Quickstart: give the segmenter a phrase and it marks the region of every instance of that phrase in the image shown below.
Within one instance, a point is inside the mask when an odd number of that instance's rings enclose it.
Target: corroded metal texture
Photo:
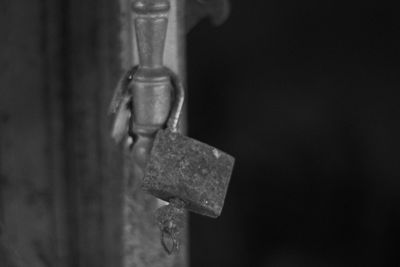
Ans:
[[[227,154],[219,150],[198,141],[167,129],[161,130],[157,133],[146,169],[143,181],[143,188],[152,194],[166,201],[177,197],[184,201],[187,209],[203,215],[214,217],[218,217],[222,210],[234,162],[234,158]]]
[[[182,233],[185,228],[186,223],[187,219],[187,214],[184,209],[185,203],[181,200],[176,198],[171,200],[170,199],[170,204],[157,209],[156,214],[156,218],[159,228],[161,232],[161,242],[164,248],[168,254],[172,254],[174,252],[179,251],[179,247]]]

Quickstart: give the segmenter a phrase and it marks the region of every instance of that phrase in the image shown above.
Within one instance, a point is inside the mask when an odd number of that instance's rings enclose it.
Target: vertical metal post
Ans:
[[[154,220],[154,210],[164,203],[141,191],[139,183],[139,172],[133,168],[129,152],[126,152],[124,167],[125,165],[123,200],[123,267],[141,267],[147,266],[158,267],[187,266],[187,253],[186,242],[183,244],[179,253],[174,255],[167,255],[160,242],[160,231]],[[165,65],[179,75],[182,80],[185,80],[185,51],[184,6],[185,0],[170,0],[171,6],[164,55],[164,61]],[[123,70],[126,70],[133,66],[138,64],[138,57],[134,24],[134,15],[131,8],[132,0],[120,0],[122,23],[121,39],[122,43],[121,60]]]

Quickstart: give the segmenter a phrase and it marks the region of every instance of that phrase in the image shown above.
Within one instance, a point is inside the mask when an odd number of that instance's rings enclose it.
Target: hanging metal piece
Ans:
[[[222,210],[230,179],[234,163],[233,157],[215,148],[181,134],[176,130],[181,108],[173,108],[173,110],[167,124],[167,129],[158,130],[149,158],[144,175],[142,187],[149,192],[157,197],[166,201],[177,198],[185,202],[185,208],[200,214],[212,217],[218,217]],[[184,94],[179,96],[177,103],[183,103]]]
[[[177,90],[182,93],[177,95],[166,129],[162,129],[157,132],[146,167],[141,187],[153,195],[170,203],[157,211],[157,219],[162,235],[162,243],[167,252],[171,253],[179,248],[179,234],[184,226],[184,208],[200,214],[216,218],[221,214],[234,163],[234,158],[227,154],[215,148],[188,137],[180,134],[177,126],[184,98],[183,90]],[[182,88],[179,84],[176,88]]]
[[[179,247],[182,231],[184,229],[186,221],[185,203],[179,199],[175,198],[176,199],[171,199],[169,205],[164,206],[156,210],[156,219],[159,227],[161,231],[161,242],[165,250],[170,254],[179,250]]]

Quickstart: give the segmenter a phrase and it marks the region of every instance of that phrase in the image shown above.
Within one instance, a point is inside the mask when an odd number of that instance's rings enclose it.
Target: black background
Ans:
[[[392,266],[400,266],[399,248],[400,188],[400,136],[399,79],[400,21],[395,2],[375,1],[301,1],[287,0],[247,1],[233,0],[230,18],[223,26],[214,28],[206,20],[196,26],[188,36],[189,135],[228,152],[236,157],[236,165],[222,216],[217,220],[191,215],[191,266]]]

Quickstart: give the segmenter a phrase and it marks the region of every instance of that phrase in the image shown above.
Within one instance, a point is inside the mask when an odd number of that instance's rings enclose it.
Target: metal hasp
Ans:
[[[130,130],[133,135],[137,138],[132,151],[134,159],[134,164],[138,165],[138,170],[143,172],[156,132],[164,125],[170,113],[173,91],[170,79],[170,72],[167,68],[163,66],[163,57],[168,21],[168,15],[170,8],[170,4],[168,0],[140,0],[133,2],[132,8],[135,14],[135,25],[139,57],[139,64],[137,69],[127,87],[132,95],[132,110]],[[144,174],[139,174],[140,178]]]

